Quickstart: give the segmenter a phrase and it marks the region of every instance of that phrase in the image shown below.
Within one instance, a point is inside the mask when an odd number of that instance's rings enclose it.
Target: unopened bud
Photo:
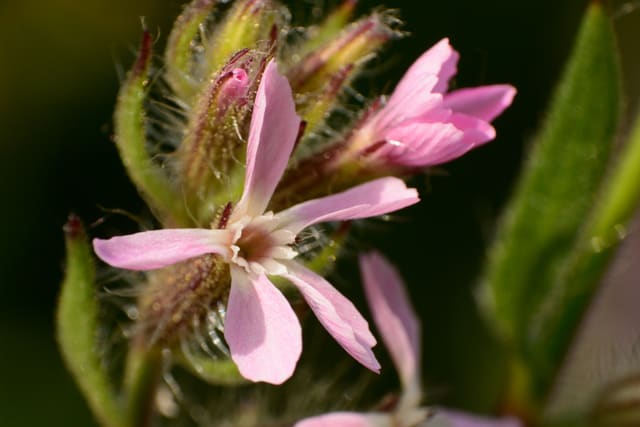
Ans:
[[[177,156],[182,184],[189,209],[199,222],[205,224],[210,222],[215,209],[238,190],[230,186],[235,169],[239,168],[238,158],[242,156],[243,139],[249,124],[251,108],[251,95],[255,89],[264,58],[247,49],[237,53],[212,80],[195,99],[195,107],[191,112],[182,142],[177,151]],[[225,200],[218,200],[224,194]]]
[[[317,25],[312,26],[307,29],[306,38],[305,42],[298,47],[298,54],[302,57],[319,48],[326,43],[338,37],[350,20],[357,4],[357,0],[346,0],[328,15],[322,22]]]
[[[351,14],[355,2],[347,2],[334,13],[333,19],[328,20],[320,35],[320,39],[326,39],[320,45],[316,39],[310,38],[306,44],[302,44],[294,58],[301,58],[289,68],[287,74],[295,94],[298,111],[308,124],[308,129],[313,131],[325,121],[337,102],[343,90],[359,72],[362,65],[379,51],[383,45],[397,34],[390,26],[386,15],[377,13],[356,22],[340,31],[335,27],[341,23]]]
[[[279,27],[285,15],[284,9],[269,0],[246,0],[237,1],[221,22],[217,24],[216,29],[204,45],[204,51],[201,74],[209,75],[217,71],[234,53],[247,48],[252,49],[262,47],[267,52],[275,42],[276,35],[273,30]],[[264,45],[265,41],[268,45]]]
[[[227,265],[214,255],[204,255],[148,274],[148,283],[139,299],[136,339],[146,343],[170,348],[175,347],[185,340],[193,340],[195,335],[203,333],[198,326],[206,327],[213,321],[210,313],[220,302],[225,306],[229,291],[230,279]]]
[[[298,94],[317,91],[322,89],[327,81],[346,67],[356,65],[361,65],[397,34],[388,24],[386,15],[376,13],[352,24],[336,36],[303,57],[288,70],[287,74],[294,92]]]
[[[171,88],[181,100],[189,100],[199,89],[201,81],[200,76],[195,75],[200,53],[198,49],[200,44],[196,43],[201,33],[202,26],[214,9],[217,2],[213,0],[193,0],[184,10],[175,23],[170,34],[165,52],[166,78]]]

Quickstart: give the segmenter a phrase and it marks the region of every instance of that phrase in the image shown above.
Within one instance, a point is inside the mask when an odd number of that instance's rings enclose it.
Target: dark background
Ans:
[[[4,427],[44,426],[91,426],[90,415],[62,364],[54,342],[53,317],[64,257],[62,227],[68,212],[75,211],[90,224],[102,215],[99,206],[139,211],[143,206],[126,177],[110,139],[111,115],[121,72],[130,66],[141,31],[140,16],[157,32],[161,45],[181,7],[181,0],[13,0],[0,2],[0,223],[3,231],[0,243],[0,425]],[[423,187],[423,203],[405,213],[410,221],[397,223],[384,238],[384,250],[404,273],[425,326],[425,377],[437,401],[470,409],[486,410],[492,398],[480,391],[501,369],[495,350],[474,309],[472,290],[496,221],[525,157],[526,147],[540,120],[585,6],[586,0],[548,0],[526,1],[501,0],[411,1],[386,2],[386,6],[399,9],[409,35],[383,54],[388,66],[378,72],[373,83],[378,88],[389,88],[420,53],[445,35],[461,53],[457,86],[510,82],[520,91],[513,106],[496,123],[499,136],[495,142],[443,167],[445,173],[418,179]],[[637,51],[632,44],[639,34],[640,11],[626,10],[624,2],[614,2],[609,5],[620,35],[629,93],[638,93]],[[364,13],[379,3],[362,0],[359,10]],[[311,2],[296,2],[292,13],[308,8]]]

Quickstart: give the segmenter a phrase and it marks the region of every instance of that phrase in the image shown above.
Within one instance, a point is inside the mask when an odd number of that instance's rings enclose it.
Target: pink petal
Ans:
[[[360,256],[359,261],[366,296],[376,325],[399,373],[403,386],[407,388],[419,379],[420,347],[420,324],[412,307],[401,278],[397,271],[386,259],[376,252],[371,252]]]
[[[450,119],[450,122],[459,129],[464,132],[464,136],[460,145],[469,146],[467,150],[474,147],[485,143],[494,139],[496,135],[496,131],[488,122],[460,113],[453,113]]]
[[[293,426],[296,427],[393,427],[392,421],[390,416],[385,414],[363,414],[351,412],[336,412],[309,418],[300,421]]]
[[[262,381],[274,384],[280,384],[290,378],[294,371],[302,349],[302,341],[300,324],[289,303],[279,290],[263,275],[252,279],[242,270],[236,267],[231,267],[232,282],[225,321],[225,338],[229,346],[232,358],[245,378],[255,382]]]
[[[450,159],[456,154],[460,155],[472,148],[463,142],[464,131],[459,129],[451,123],[413,122],[392,129],[385,134],[387,142],[378,152],[372,154],[378,156],[391,163],[411,167],[422,167],[440,164]]]
[[[450,79],[456,72],[456,68],[459,55],[449,44],[449,40],[444,38],[428,50],[419,58],[415,61],[402,78],[389,99],[387,104],[380,113],[378,127],[396,126],[408,118],[421,116],[440,104],[442,100],[441,94],[446,90]]]
[[[371,349],[377,343],[370,331],[366,321],[349,300],[340,293],[328,282],[324,278],[294,262],[286,264],[290,274],[285,275],[300,291],[320,322],[341,346],[355,359],[366,367],[375,372],[379,372],[380,366]]]
[[[371,181],[340,193],[321,198],[311,200],[294,206],[275,215],[274,221],[284,228],[296,234],[308,226],[321,222],[349,220],[370,217],[380,215],[400,209],[418,202],[419,198],[416,190],[412,188],[407,188],[404,182],[397,178],[387,177]]]
[[[287,79],[278,72],[276,62],[272,59],[266,67],[256,94],[247,146],[245,181],[243,194],[236,210],[242,215],[247,214],[253,216],[259,215],[263,213],[286,167],[298,135],[300,124],[300,118],[296,115],[294,102],[290,86]]]
[[[508,85],[491,85],[472,88],[457,90],[445,96],[442,107],[451,109],[456,112],[477,118],[488,122],[491,121],[503,112],[506,108],[510,106],[517,90],[512,86]]]
[[[164,267],[199,255],[215,253],[227,256],[233,235],[228,230],[187,229],[162,229],[114,237],[106,240],[100,239],[93,239],[94,252],[105,262],[115,267],[133,270],[150,270]]]
[[[475,416],[458,411],[444,410],[438,410],[435,415],[431,418],[430,423],[433,422],[434,426],[436,425],[444,427],[520,427],[523,425],[520,421],[513,417],[505,418],[491,418]]]

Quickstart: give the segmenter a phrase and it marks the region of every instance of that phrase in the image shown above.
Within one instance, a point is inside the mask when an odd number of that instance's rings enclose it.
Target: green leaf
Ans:
[[[164,223],[173,226],[181,225],[186,226],[190,224],[183,202],[160,166],[154,163],[147,149],[146,142],[146,131],[144,103],[147,95],[149,79],[149,69],[152,51],[152,41],[150,33],[145,31],[137,59],[119,92],[114,117],[115,135],[115,142],[124,165],[129,176],[153,211],[157,214]]]
[[[96,346],[98,326],[98,302],[96,298],[94,263],[93,257],[83,229],[78,218],[72,215],[65,227],[67,256],[65,277],[63,283],[57,311],[57,338],[63,358],[96,417],[104,427],[123,427],[122,409],[119,405],[115,391],[99,358]]]
[[[510,392],[525,406],[528,398],[538,403],[547,391],[575,332],[577,322],[573,322],[560,342],[552,344],[546,339],[559,332],[552,321],[543,332],[540,328],[540,316],[548,316],[542,311],[552,307],[560,317],[566,308],[563,304],[555,304],[559,297],[579,290],[586,296],[575,309],[581,314],[589,300],[597,278],[584,277],[582,282],[561,280],[577,246],[582,240],[586,224],[596,202],[613,146],[618,120],[620,100],[619,69],[612,26],[599,3],[593,3],[586,13],[569,62],[554,96],[547,117],[537,138],[527,166],[504,217],[495,242],[490,252],[482,289],[485,312],[502,335],[513,354],[513,364],[518,372],[518,386],[512,384]]]
[[[592,216],[578,240],[575,248],[556,279],[556,293],[553,298],[547,299],[538,316],[534,317],[531,327],[537,335],[539,341],[546,343],[545,354],[536,355],[541,359],[548,358],[552,364],[561,361],[585,311],[594,295],[602,277],[617,248],[627,235],[627,227],[640,202],[640,118],[638,118],[625,148],[619,155],[614,169],[606,181]]]

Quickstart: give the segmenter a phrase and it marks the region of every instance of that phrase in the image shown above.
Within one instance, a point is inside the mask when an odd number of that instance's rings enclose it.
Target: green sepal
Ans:
[[[540,403],[550,386],[575,331],[574,323],[561,343],[553,344],[547,340],[560,332],[553,327],[540,331],[540,318],[550,317],[549,307],[563,311],[570,308],[555,304],[559,297],[571,290],[585,292],[594,288],[593,280],[587,277],[583,283],[560,280],[582,238],[586,224],[596,202],[612,151],[619,116],[620,96],[619,66],[612,26],[600,3],[593,3],[586,13],[570,59],[526,167],[509,205],[490,253],[481,291],[485,313],[511,349],[517,365],[522,365],[528,378],[518,381],[528,389],[515,394],[528,397],[534,402]],[[582,311],[590,298],[584,298],[576,309]],[[513,405],[529,405],[524,402],[509,402]]]
[[[97,344],[99,323],[98,318],[99,306],[96,294],[95,267],[91,249],[80,221],[77,217],[71,216],[64,228],[67,255],[65,273],[57,309],[56,324],[57,340],[64,360],[98,421],[105,427],[121,427],[125,425],[123,418],[123,409],[119,403],[117,393],[100,359]]]
[[[216,386],[235,386],[247,384],[248,380],[242,377],[235,363],[230,359],[217,359],[205,354],[191,354],[188,358],[183,356],[176,356],[176,360],[179,365],[198,378],[207,383]]]
[[[146,145],[146,116],[144,106],[149,84],[149,70],[152,53],[152,41],[150,33],[145,30],[137,60],[129,73],[119,92],[114,117],[114,139],[124,166],[129,176],[149,206],[164,224],[168,226],[185,226],[190,225],[183,201],[165,173],[152,159]]]
[[[217,2],[213,0],[194,0],[186,6],[183,12],[176,20],[169,36],[165,53],[166,72],[165,76],[172,89],[180,99],[188,102],[197,91],[200,85],[199,76],[195,75],[197,62],[194,47],[194,41],[199,37],[202,27],[215,8]]]
[[[331,235],[329,240],[323,244],[322,249],[310,259],[305,262],[306,267],[311,270],[322,276],[325,276],[330,273],[333,269],[339,253],[343,247],[344,243],[348,236],[351,228],[351,222],[342,222],[338,228]]]

